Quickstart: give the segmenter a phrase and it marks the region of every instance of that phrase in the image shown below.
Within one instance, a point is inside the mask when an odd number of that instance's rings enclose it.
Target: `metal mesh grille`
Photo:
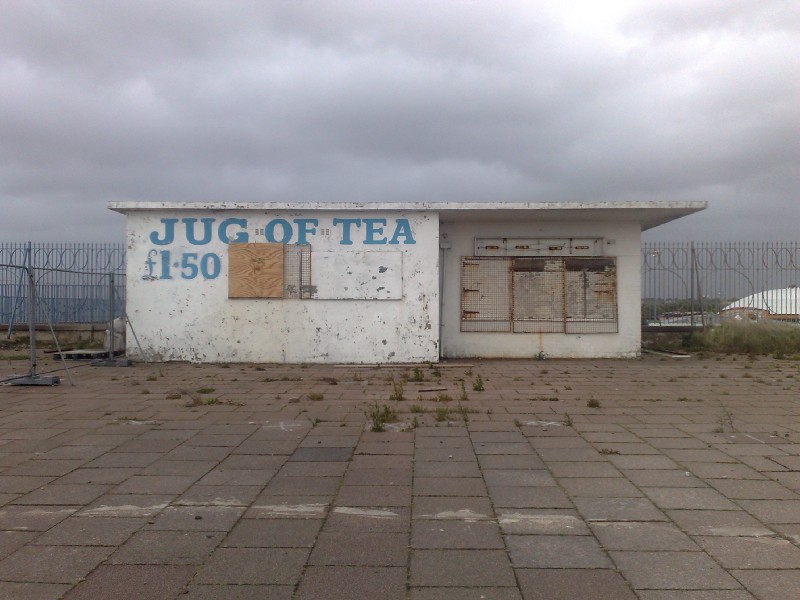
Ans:
[[[311,245],[286,245],[284,248],[284,298],[295,299],[309,299],[312,297],[311,274]]]
[[[616,263],[614,258],[585,258],[579,259],[565,258],[565,288],[567,293],[565,327],[566,333],[614,333],[618,332]]]
[[[501,257],[463,257],[461,273],[461,331],[507,332],[511,331],[511,315],[510,296],[511,288],[510,265],[508,259]]]
[[[616,263],[615,258],[535,257],[463,257],[462,262],[461,331],[533,333],[613,333],[618,331]]]
[[[512,260],[513,278],[513,332],[564,332],[564,295],[563,264],[561,259],[543,258],[525,258]]]

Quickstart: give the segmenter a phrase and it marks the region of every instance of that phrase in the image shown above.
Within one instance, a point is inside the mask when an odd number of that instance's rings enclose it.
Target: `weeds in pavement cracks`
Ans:
[[[376,401],[373,406],[365,413],[370,424],[370,431],[375,432],[384,432],[386,423],[393,423],[398,421],[398,417],[396,411],[387,405],[379,406]]]

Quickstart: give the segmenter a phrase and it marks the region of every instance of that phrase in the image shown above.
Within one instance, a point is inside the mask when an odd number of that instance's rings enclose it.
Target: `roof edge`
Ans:
[[[683,209],[702,210],[708,207],[707,201],[608,201],[586,202],[403,202],[243,202],[228,202],[208,201],[188,202],[156,201],[152,202],[132,201],[110,201],[106,207],[118,212],[137,210],[199,210],[222,209],[259,210],[432,210],[442,211],[465,210],[554,210],[635,209]]]
[[[404,212],[423,211],[437,212],[441,217],[455,221],[480,219],[489,220],[532,219],[552,221],[581,215],[592,220],[617,220],[640,225],[642,232],[652,228],[706,209],[709,203],[703,201],[614,201],[580,202],[414,202],[391,203],[329,202],[286,203],[282,202],[151,202],[119,201],[107,203],[109,209],[125,214],[142,211],[254,210],[263,211],[400,211]]]

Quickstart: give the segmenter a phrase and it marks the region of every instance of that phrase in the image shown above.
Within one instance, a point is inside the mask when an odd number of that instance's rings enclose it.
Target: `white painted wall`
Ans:
[[[186,209],[141,210],[127,205],[122,211],[127,214],[127,311],[147,359],[205,362],[295,362],[360,363],[421,362],[438,360],[439,306],[438,281],[438,215],[434,212],[385,212],[333,210],[290,211]],[[221,232],[235,241],[296,243],[304,234],[312,248],[312,285],[318,282],[321,297],[354,299],[228,299],[227,250],[218,225],[226,219],[243,219],[247,223],[244,229],[239,221],[233,221]],[[213,219],[211,240],[198,244],[189,243],[183,222],[177,222],[174,239],[170,240],[162,219]],[[279,222],[272,231],[273,240],[263,230],[273,219],[283,219],[292,226],[291,231]],[[397,219],[407,219],[414,243],[409,243],[408,229],[394,231]],[[194,240],[204,242],[204,222],[195,222]],[[335,224],[334,219],[362,219],[361,226]],[[141,358],[136,344],[128,344],[131,358]],[[363,219],[386,219],[386,227],[376,220],[368,224]],[[169,264],[170,279],[165,279],[164,266]],[[309,221],[296,223],[295,219],[318,219],[316,224]],[[170,241],[159,246],[150,236],[155,231],[155,241]],[[337,268],[353,267],[337,276]],[[349,226],[350,236],[343,235]]]
[[[641,235],[639,223],[588,222],[584,221],[543,223],[450,221],[443,215],[440,230],[443,245],[452,247],[442,250],[444,270],[442,294],[442,353],[443,357],[531,358],[542,352],[549,357],[634,357],[639,355],[641,344],[640,298],[641,294],[640,267],[640,251]],[[461,256],[475,256],[475,239],[491,237],[548,238],[604,237],[605,256],[617,256],[618,302],[619,333],[608,334],[521,333],[460,332],[461,291],[460,286]]]

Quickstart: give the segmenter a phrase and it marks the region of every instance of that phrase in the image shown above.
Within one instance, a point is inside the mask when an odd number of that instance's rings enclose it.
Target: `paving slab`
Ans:
[[[588,521],[668,521],[666,515],[647,499],[643,498],[575,498],[574,503],[581,515]]]
[[[411,586],[437,587],[442,586],[450,587],[461,586],[471,587],[478,586],[514,587],[516,584],[507,553],[503,550],[438,550],[418,550],[411,554],[410,575]]]
[[[713,479],[709,481],[710,485],[723,495],[728,498],[736,500],[740,499],[751,500],[800,500],[800,495],[775,481],[755,480],[731,479]]]
[[[109,556],[113,549],[106,547],[67,546],[43,546],[27,545],[14,552],[0,562],[0,573],[4,581],[40,583],[55,583],[74,584],[83,579]]]
[[[589,527],[605,549],[612,550],[639,551],[695,551],[700,549],[696,543],[675,525],[671,523],[653,522],[592,522]]]
[[[560,483],[563,489],[572,497],[617,498],[632,498],[644,496],[643,491],[627,480],[622,478],[565,478]]]
[[[247,519],[239,522],[231,532],[226,536],[222,545],[228,547],[313,547],[323,523],[320,519]]]
[[[126,542],[133,534],[144,526],[147,522],[145,518],[129,518],[121,517],[117,518],[99,517],[94,518],[75,516],[70,516],[38,537],[35,542],[38,545],[108,546],[118,546]]]
[[[522,600],[519,590],[515,588],[504,587],[410,587],[409,600]]]
[[[651,552],[611,551],[610,555],[622,574],[629,582],[634,589],[661,589],[694,590],[708,589],[713,590],[742,588],[738,582],[704,552]]]
[[[241,506],[246,507],[252,504],[262,490],[262,486],[256,485],[194,485],[188,489],[183,494],[173,501],[173,505],[184,506]]]
[[[739,500],[738,504],[756,518],[767,524],[796,524],[800,523],[800,500]]]
[[[782,570],[766,569],[764,570],[731,571],[732,575],[742,582],[745,588],[760,600],[785,600],[795,598],[800,588],[800,570]]]
[[[613,566],[607,555],[595,539],[590,536],[532,535],[509,535],[506,540],[513,565],[517,568],[552,569],[580,568],[585,569],[611,569]]]
[[[373,600],[377,598],[388,600],[404,600],[406,596],[406,569],[401,567],[358,567],[336,566],[309,566],[305,571],[294,600],[318,600],[324,598],[328,600]]]
[[[277,585],[293,585],[298,584],[310,551],[306,549],[284,548],[217,548],[210,556],[193,580],[196,584],[216,584],[241,585],[254,584]]]
[[[0,581],[0,599],[5,600],[60,600],[73,586],[66,584],[31,583],[9,582]]]
[[[580,598],[596,600],[636,600],[637,597],[620,574],[610,569],[529,569],[516,569],[516,573],[525,600],[574,600]]]
[[[773,534],[773,529],[766,526],[744,510],[731,511],[687,510],[668,511],[669,517],[685,532],[691,535],[722,536],[768,536]]]
[[[135,534],[115,552],[109,558],[107,562],[111,564],[163,565],[201,565],[211,553],[220,543],[224,536],[221,532],[207,531],[140,531]]]
[[[36,532],[18,531],[0,531],[0,560],[18,549],[33,541],[37,536]]]
[[[737,510],[738,506],[715,490],[710,488],[641,488],[657,507],[663,509],[710,510]]]
[[[294,590],[294,586],[284,585],[189,585],[185,594],[180,596],[180,600],[291,600]]]
[[[392,485],[411,486],[414,473],[412,469],[354,469],[349,469],[342,483],[344,486],[375,485]],[[418,477],[424,477],[424,475],[417,473]],[[479,476],[477,469],[475,477]]]
[[[566,493],[557,487],[551,486],[530,487],[518,486],[491,486],[488,491],[495,508],[572,508],[573,505]]]
[[[795,569],[800,570],[800,549],[789,541],[776,537],[765,536],[759,537],[742,537],[738,536],[716,537],[708,537],[700,536],[695,538],[697,542],[708,554],[714,558],[726,569]]]
[[[412,486],[378,485],[355,486],[340,486],[335,502],[337,506],[371,507],[375,506],[394,507],[406,507],[411,505],[412,499]]]
[[[485,481],[488,486],[515,486],[519,487],[542,486],[555,486],[556,482],[552,475],[546,469],[491,469],[484,467],[483,472],[483,476]]]
[[[95,600],[99,598],[113,598],[117,600],[159,600],[176,597],[194,573],[193,567],[185,567],[161,565],[102,565],[65,596],[65,600]]]
[[[411,540],[411,547],[417,549],[505,549],[504,542],[496,523],[485,521],[472,522],[449,520],[417,520],[412,523]]]
[[[405,532],[401,533],[394,533],[382,532],[377,533],[367,532],[356,533],[347,531],[334,531],[326,530],[320,534],[315,543],[308,564],[312,565],[329,566],[405,566],[408,561],[408,536]]]
[[[642,590],[638,592],[639,600],[755,600],[754,596],[748,592],[743,590]]]

